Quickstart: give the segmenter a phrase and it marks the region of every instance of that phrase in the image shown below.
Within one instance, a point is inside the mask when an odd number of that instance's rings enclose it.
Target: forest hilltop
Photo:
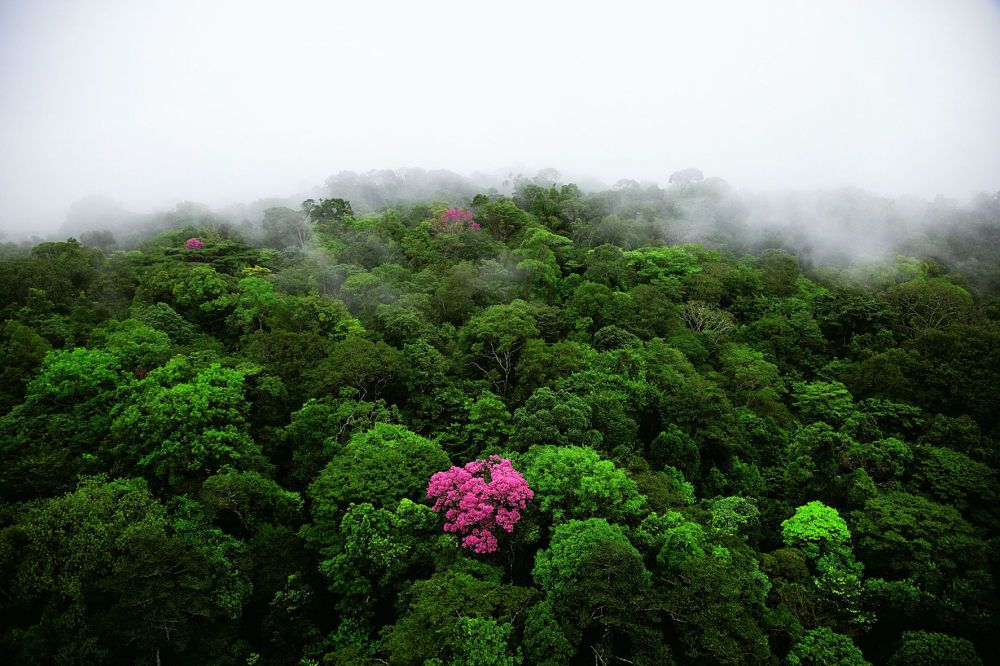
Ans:
[[[610,664],[980,664],[1000,655],[998,466],[1000,455],[1000,194],[968,204],[880,198],[856,189],[759,197],[691,169],[675,173],[666,186],[628,181],[592,193],[547,173],[491,188],[457,177],[414,170],[335,175],[318,197],[301,202],[269,201],[222,213],[188,203],[156,216],[71,219],[65,241],[0,243],[0,662],[7,664],[396,664],[422,666]]]

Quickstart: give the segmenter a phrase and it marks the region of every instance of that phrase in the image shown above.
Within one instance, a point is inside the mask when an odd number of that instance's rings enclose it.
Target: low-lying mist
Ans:
[[[556,169],[544,169],[530,174],[506,172],[465,176],[446,170],[402,169],[363,172],[343,171],[327,178],[324,184],[284,197],[274,197],[218,208],[185,200],[168,210],[136,214],[110,198],[94,197],[74,203],[58,231],[50,234],[12,233],[1,239],[10,248],[71,237],[104,250],[128,250],[165,230],[187,227],[217,231],[221,236],[256,244],[268,243],[262,223],[270,209],[300,216],[304,199],[342,198],[350,202],[357,217],[376,215],[389,208],[405,211],[412,218],[430,219],[437,209],[468,206],[477,194],[506,197],[537,217],[558,217],[567,235],[576,219],[588,223],[590,238],[576,240],[595,246],[608,242],[625,248],[652,240],[666,244],[696,243],[710,248],[754,254],[768,248],[782,248],[796,255],[804,268],[845,267],[856,263],[877,262],[895,253],[934,260],[988,282],[996,281],[996,255],[1000,250],[1000,193],[982,194],[967,203],[939,197],[931,201],[913,197],[890,198],[857,188],[763,192],[745,190],[692,168],[673,173],[662,183],[622,179],[610,186],[592,178],[564,179]]]

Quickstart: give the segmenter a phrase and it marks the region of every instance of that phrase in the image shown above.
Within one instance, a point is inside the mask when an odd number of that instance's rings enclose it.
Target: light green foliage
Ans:
[[[625,264],[639,284],[649,284],[662,290],[664,293],[678,295],[682,279],[686,276],[700,271],[696,256],[686,247],[673,246],[675,247],[648,247],[624,253]]]
[[[65,492],[73,486],[77,474],[84,473],[97,461],[94,455],[107,439],[112,420],[110,414],[119,398],[119,390],[129,386],[133,378],[124,374],[117,356],[104,351],[78,348],[70,350],[55,350],[46,354],[38,374],[28,385],[24,402],[0,418],[0,448],[4,456],[4,465],[0,466],[0,492],[4,497],[23,499]]]
[[[92,332],[89,341],[90,346],[102,348],[116,355],[126,370],[150,370],[166,361],[171,352],[171,340],[166,333],[133,319],[128,319],[121,322],[111,322],[106,328],[98,329]]]
[[[82,348],[76,348],[71,350],[56,350],[46,355],[38,376],[28,384],[28,398],[25,402],[35,402],[52,407],[78,407],[89,399],[100,397],[106,392],[113,389],[121,380],[121,364],[117,356],[110,353]]]
[[[546,593],[560,593],[576,580],[579,565],[598,545],[610,542],[622,545],[626,551],[638,557],[638,553],[627,540],[620,526],[608,523],[604,518],[590,518],[586,520],[572,520],[555,526],[553,532],[549,548],[539,551],[535,558],[535,564],[532,574],[537,585]]]
[[[537,445],[531,447],[523,458],[525,462],[524,476],[535,493],[539,508],[543,511],[550,513],[554,522],[575,518],[602,517],[615,522],[640,515],[646,499],[638,493],[635,482],[622,469],[617,469],[611,461],[601,460],[599,454],[589,447],[569,446]]]
[[[846,523],[836,510],[816,500],[797,508],[794,515],[781,523],[783,541],[787,546],[800,548],[808,557],[817,558],[822,554],[837,552],[850,547],[851,534]]]
[[[795,666],[870,666],[860,651],[849,637],[832,631],[826,627],[821,627],[809,631],[794,645],[786,658],[788,664]]]
[[[526,258],[531,258],[547,264],[552,264],[556,262],[556,251],[560,248],[574,245],[571,239],[554,233],[545,228],[536,226],[526,230],[517,254]]]
[[[249,405],[245,397],[244,376],[241,372],[214,363],[198,372],[189,381],[171,382],[171,367],[152,373],[138,385],[130,398],[116,414],[112,427],[112,433],[117,443],[113,450],[121,466],[141,469],[173,486],[188,478],[204,478],[226,463],[238,469],[248,469],[258,464],[259,448],[249,435]]]
[[[918,631],[908,631],[903,634],[900,646],[889,661],[890,666],[979,666],[983,663],[972,643],[967,640],[936,632]]]

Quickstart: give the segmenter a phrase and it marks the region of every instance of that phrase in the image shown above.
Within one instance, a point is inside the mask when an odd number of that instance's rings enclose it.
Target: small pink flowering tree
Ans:
[[[438,232],[453,233],[460,231],[473,219],[473,215],[470,211],[462,209],[447,209],[440,214],[434,225]]]
[[[184,247],[187,249],[203,249],[205,246],[203,242],[196,238],[191,238],[186,241]]]
[[[445,511],[446,522],[443,530],[463,535],[462,546],[478,553],[491,553],[497,550],[497,540],[494,532],[498,526],[511,533],[515,523],[521,518],[520,511],[534,495],[524,477],[512,467],[510,459],[492,455],[489,460],[476,460],[468,463],[463,467],[452,466],[448,471],[435,473],[431,478],[427,491],[427,498],[436,498],[433,511]]]

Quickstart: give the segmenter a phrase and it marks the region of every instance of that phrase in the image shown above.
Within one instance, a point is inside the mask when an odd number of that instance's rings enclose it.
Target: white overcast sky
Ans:
[[[59,224],[72,202],[93,195],[109,196],[135,211],[169,208],[180,199],[218,205],[298,192],[341,170],[410,167],[463,172],[554,167],[567,176],[665,181],[671,172],[693,165],[740,188],[763,190],[858,186],[876,193],[959,197],[1000,189],[1000,2],[993,0],[584,1],[422,2],[406,1],[0,0],[0,230]]]

